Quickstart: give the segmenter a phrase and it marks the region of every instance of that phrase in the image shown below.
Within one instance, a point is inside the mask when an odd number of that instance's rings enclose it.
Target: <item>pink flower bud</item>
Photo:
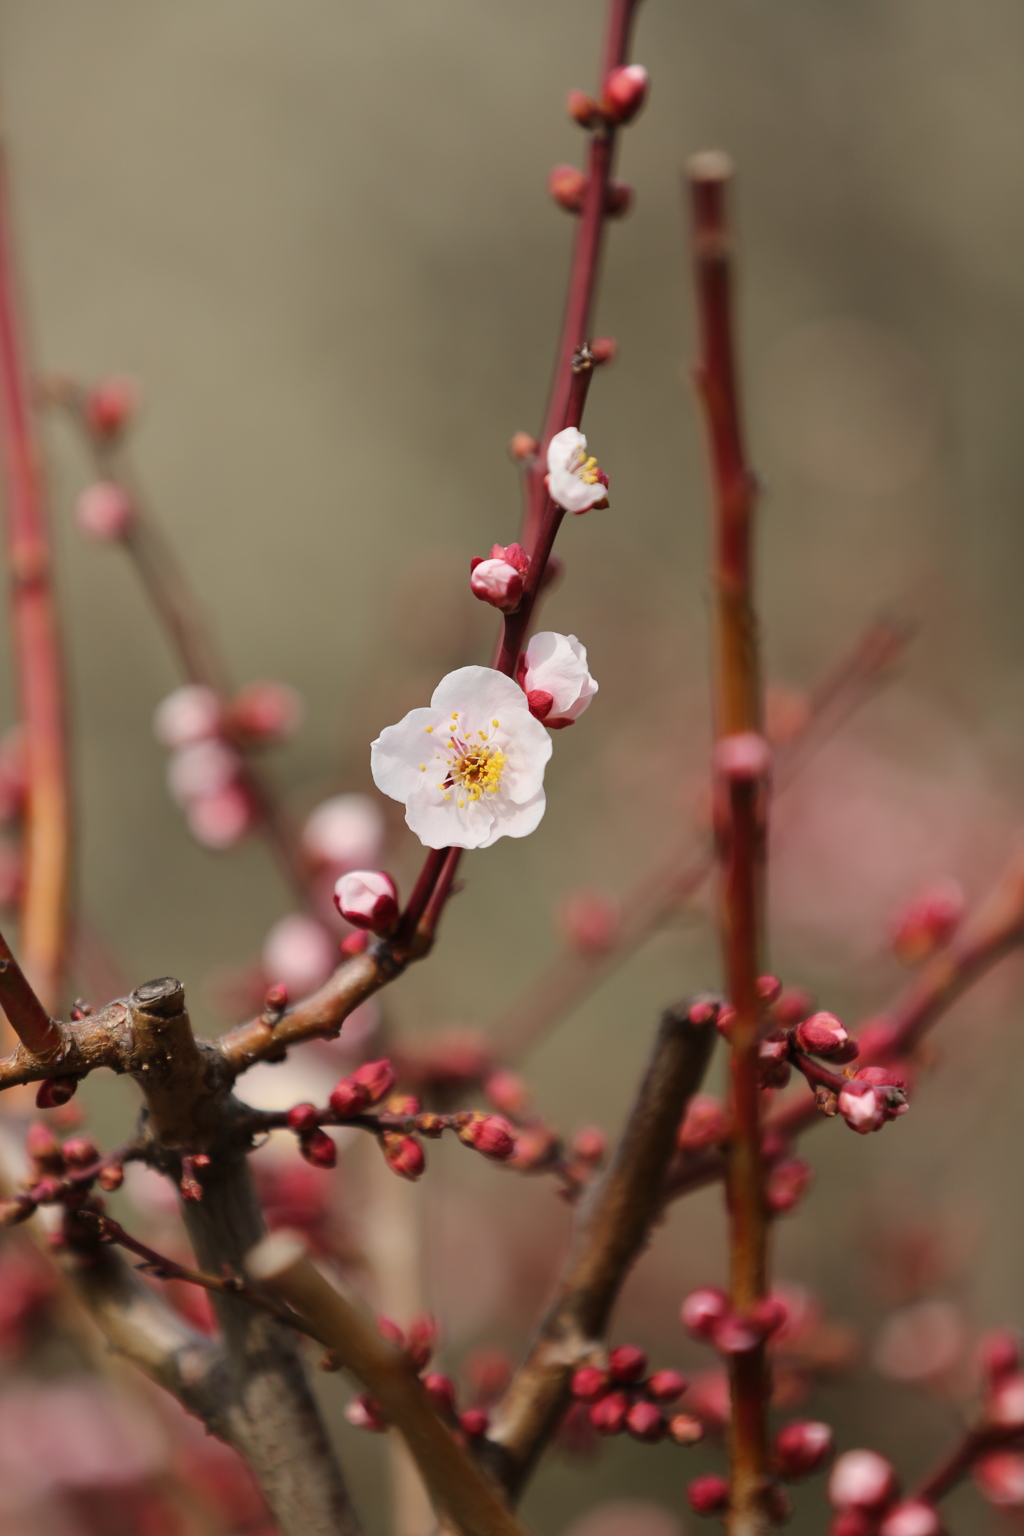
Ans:
[[[37,1108],[44,1109],[56,1108],[68,1102],[78,1089],[79,1079],[66,1076],[48,1079],[41,1082],[37,1091],[35,1101]]]
[[[597,1366],[585,1366],[578,1369],[572,1377],[571,1390],[573,1397],[581,1401],[589,1403],[599,1400],[609,1390],[609,1375]]]
[[[721,1005],[715,1021],[717,1029],[724,1039],[731,1040],[731,1031],[737,1016],[736,1008],[729,1003]]]
[[[80,494],[75,505],[75,519],[81,532],[99,542],[113,541],[122,538],[130,528],[134,519],[134,509],[130,498],[122,486],[112,481],[100,481],[87,486]]]
[[[395,881],[385,872],[364,870],[347,873],[337,881],[334,891],[334,902],[341,916],[355,927],[383,934],[393,931],[400,915]]]
[[[893,924],[892,942],[895,955],[906,964],[918,964],[935,951],[948,943],[961,922],[966,909],[966,899],[962,888],[957,881],[947,878],[930,883],[910,901],[897,916]]]
[[[373,867],[379,860],[384,833],[384,818],[379,806],[367,796],[353,793],[334,796],[318,805],[307,819],[302,834],[303,848],[311,860],[320,865],[333,866],[341,870]]]
[[[612,1392],[592,1404],[589,1409],[588,1417],[593,1428],[601,1435],[614,1435],[623,1432],[630,1406],[627,1397],[622,1392]]]
[[[39,1121],[33,1121],[26,1131],[25,1146],[26,1154],[39,1169],[60,1170],[64,1167],[64,1156],[60,1145],[50,1126]]]
[[[396,1074],[392,1062],[386,1058],[362,1064],[352,1075],[351,1080],[367,1091],[369,1103],[376,1103],[387,1096],[395,1086]]]
[[[369,942],[369,933],[365,930],[356,930],[345,937],[338,946],[340,954],[346,958],[351,958],[365,952]]]
[[[430,1360],[438,1342],[439,1331],[437,1321],[431,1314],[421,1314],[412,1320],[408,1329],[408,1344],[407,1348],[410,1359],[417,1370],[422,1370]]]
[[[724,1292],[718,1288],[704,1287],[692,1291],[683,1301],[680,1314],[683,1325],[695,1338],[707,1340],[712,1337],[715,1327],[729,1312],[729,1302]]]
[[[197,798],[188,805],[186,816],[189,831],[198,843],[214,851],[224,851],[235,846],[253,826],[255,819],[254,808],[249,797],[239,784],[231,784],[217,792]]]
[[[494,1107],[506,1115],[517,1116],[523,1112],[529,1101],[529,1092],[525,1082],[519,1075],[505,1069],[499,1069],[487,1076],[484,1085],[484,1092]]]
[[[313,1103],[301,1103],[289,1109],[287,1113],[288,1128],[296,1132],[309,1131],[317,1128],[318,1116],[319,1112]]]
[[[847,1030],[840,1020],[831,1013],[818,1012],[803,1021],[796,1029],[795,1036],[797,1043],[802,1050],[810,1054],[828,1057],[846,1046],[850,1038]]]
[[[677,1144],[681,1149],[691,1151],[721,1143],[729,1134],[730,1120],[722,1101],[710,1095],[698,1094],[691,1099],[677,1136]]]
[[[784,1426],[776,1435],[773,1448],[775,1461],[778,1473],[783,1479],[794,1480],[805,1477],[817,1471],[832,1453],[834,1446],[833,1432],[827,1424],[815,1421],[797,1421]]]
[[[933,1506],[918,1500],[900,1502],[886,1514],[879,1528],[878,1536],[943,1536],[944,1529],[940,1516]]]
[[[618,350],[618,345],[614,338],[608,337],[595,337],[589,345],[595,366],[605,366],[613,364],[617,360]]]
[[[126,377],[113,376],[98,382],[87,392],[83,406],[84,415],[88,429],[98,437],[111,438],[123,431],[138,407],[138,387],[135,381]]]
[[[631,208],[635,197],[634,189],[628,184],[618,180],[611,180],[608,185],[605,203],[605,209],[608,216],[612,218],[625,216]]]
[[[663,1369],[654,1373],[646,1383],[646,1392],[658,1402],[674,1402],[683,1395],[688,1385],[687,1378],[677,1371],[670,1369]]]
[[[783,1298],[774,1294],[763,1298],[755,1303],[749,1314],[749,1321],[766,1339],[783,1329],[789,1320],[789,1308]]]
[[[330,1106],[339,1117],[344,1118],[361,1113],[370,1104],[370,1092],[366,1086],[351,1079],[342,1079],[333,1089],[329,1098]]]
[[[636,1382],[643,1376],[647,1366],[647,1358],[643,1350],[633,1345],[621,1345],[610,1352],[609,1359],[609,1373],[613,1381],[619,1384],[630,1384]]]
[[[124,1168],[115,1162],[104,1166],[100,1170],[98,1176],[98,1182],[101,1188],[108,1192],[114,1192],[121,1187],[124,1181]]]
[[[873,1516],[856,1509],[850,1509],[841,1512],[834,1516],[828,1527],[828,1536],[877,1536],[877,1523]]]
[[[153,730],[156,741],[169,750],[179,750],[195,743],[215,738],[221,730],[223,714],[222,705],[216,693],[205,685],[191,684],[174,690],[158,705],[153,717]]]
[[[497,1161],[505,1161],[514,1155],[516,1148],[514,1128],[504,1118],[496,1115],[485,1115],[472,1122],[469,1131],[470,1144],[484,1155]]]
[[[380,1336],[397,1349],[404,1350],[406,1346],[406,1339],[402,1328],[392,1319],[384,1315],[378,1315],[375,1319],[375,1325]]]
[[[677,1444],[687,1446],[699,1443],[704,1435],[704,1427],[699,1419],[690,1414],[680,1413],[672,1416],[668,1422],[667,1429],[669,1437]]]
[[[557,204],[568,212],[577,213],[581,210],[586,189],[587,179],[583,172],[572,166],[561,164],[553,168],[548,177],[548,190],[550,195]]]
[[[1007,1450],[996,1450],[976,1461],[972,1469],[973,1475],[980,1492],[989,1502],[998,1507],[1024,1507],[1024,1456],[1019,1452]]]
[[[621,927],[622,917],[621,903],[613,892],[597,888],[584,888],[566,894],[559,903],[558,924],[566,943],[580,954],[594,956],[606,953],[614,944]]]
[[[475,1408],[464,1411],[459,1417],[459,1425],[463,1432],[470,1440],[479,1439],[485,1435],[489,1424],[489,1415],[483,1409]]]
[[[385,1134],[383,1141],[384,1157],[390,1169],[398,1175],[411,1181],[417,1180],[425,1170],[425,1156],[419,1142],[410,1136]]]
[[[419,1115],[422,1106],[419,1098],[412,1094],[396,1094],[389,1097],[383,1106],[386,1112],[397,1117],[411,1118]]]
[[[337,1148],[332,1138],[322,1129],[317,1128],[303,1133],[299,1138],[299,1149],[302,1156],[307,1162],[318,1168],[329,1169],[334,1167],[337,1160]]]
[[[988,1402],[986,1417],[990,1423],[1000,1428],[1015,1431],[1024,1430],[1024,1374],[1016,1373],[1004,1377],[995,1387]]]
[[[345,1417],[348,1423],[354,1427],[377,1433],[384,1432],[387,1428],[387,1422],[379,1405],[366,1394],[360,1394],[349,1403],[345,1410]]]
[[[292,913],[279,920],[269,931],[264,941],[261,958],[263,970],[268,979],[285,987],[289,995],[299,998],[306,997],[324,982],[335,967],[335,949],[331,936],[321,923],[304,913]]]
[[[877,1453],[868,1449],[856,1449],[844,1453],[834,1462],[828,1481],[828,1497],[835,1510],[853,1509],[875,1513],[879,1512],[895,1499],[898,1487],[895,1470],[889,1461]]]
[[[715,1323],[711,1336],[714,1346],[722,1353],[728,1355],[745,1354],[757,1347],[765,1337],[764,1329],[753,1318],[745,1317],[739,1314],[729,1312]]]
[[[652,1403],[640,1400],[631,1406],[626,1417],[626,1429],[633,1438],[645,1443],[654,1443],[664,1438],[667,1429],[660,1409]]]
[[[843,1090],[838,1097],[838,1111],[844,1118],[848,1126],[859,1134],[868,1134],[879,1130],[886,1120],[884,1103],[879,1094],[870,1086],[860,1092],[851,1087]]]
[[[512,613],[519,607],[523,594],[523,580],[521,574],[513,565],[502,559],[475,559],[471,565],[471,589],[474,596],[504,613]]]
[[[770,1170],[766,1181],[765,1196],[768,1207],[773,1214],[780,1215],[790,1212],[798,1206],[813,1179],[813,1172],[809,1164],[800,1159],[793,1158],[779,1163]]]
[[[539,444],[536,438],[526,431],[518,431],[512,437],[509,444],[509,452],[514,461],[522,462],[534,459],[539,451]]]
[[[65,1162],[70,1166],[80,1168],[86,1167],[96,1162],[99,1154],[95,1141],[91,1137],[81,1136],[66,1140],[61,1149]]]
[[[1019,1370],[1021,1362],[1020,1342],[1016,1333],[1010,1329],[1000,1329],[985,1335],[980,1342],[978,1350],[979,1365],[988,1384],[993,1386]]]
[[[616,123],[626,124],[636,116],[643,106],[649,86],[649,74],[643,66],[635,64],[615,68],[609,74],[605,82],[602,106],[607,116]]]
[[[727,1481],[721,1476],[714,1474],[705,1474],[691,1481],[687,1488],[687,1497],[692,1508],[697,1513],[703,1515],[715,1515],[724,1513],[728,1509],[729,1497],[729,1489]]]
[[[600,121],[602,115],[600,107],[591,97],[584,92],[577,89],[573,89],[568,92],[567,105],[567,112],[570,118],[577,122],[580,126],[589,129]]]
[[[185,808],[198,798],[217,794],[234,782],[241,770],[241,760],[237,752],[221,740],[211,739],[194,743],[173,752],[168,763],[166,775],[168,790],[177,804]]]
[[[256,743],[281,741],[292,735],[300,723],[303,712],[303,703],[298,691],[288,684],[267,680],[250,683],[236,695],[227,708],[225,726],[228,731],[248,742]]]
[[[716,772],[724,779],[731,782],[753,782],[767,778],[772,765],[772,750],[766,738],[755,732],[745,732],[724,736],[717,743],[714,753],[714,764]]]
[[[596,1127],[583,1127],[574,1132],[570,1145],[574,1157],[588,1166],[597,1166],[603,1161],[607,1150],[607,1139],[603,1131]]]
[[[456,1404],[455,1388],[451,1379],[443,1373],[427,1373],[423,1380],[423,1386],[436,1412],[446,1416],[454,1415]]]

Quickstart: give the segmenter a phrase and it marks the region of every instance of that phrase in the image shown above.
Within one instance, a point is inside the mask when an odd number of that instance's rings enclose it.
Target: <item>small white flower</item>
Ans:
[[[379,790],[406,805],[406,822],[426,847],[488,848],[501,836],[522,837],[536,829],[545,811],[544,770],[553,748],[549,735],[530,713],[525,694],[513,680],[490,668],[470,665],[448,674],[436,687],[429,707],[412,710],[400,722],[385,729],[371,747],[371,771]]]
[[[566,636],[551,632],[540,632],[533,637],[519,663],[519,682],[530,697],[531,710],[547,727],[556,729],[570,725],[586,710],[599,687],[588,671],[586,649],[574,635]]]
[[[577,428],[567,427],[551,438],[548,451],[548,489],[553,500],[570,513],[581,514],[593,508],[608,506],[608,478],[599,467],[596,460],[586,455],[587,439]]]

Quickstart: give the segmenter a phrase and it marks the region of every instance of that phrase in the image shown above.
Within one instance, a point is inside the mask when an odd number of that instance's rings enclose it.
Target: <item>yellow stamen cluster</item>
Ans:
[[[506,755],[498,748],[488,744],[488,737],[484,731],[467,731],[464,738],[458,732],[458,712],[453,712],[446,755],[437,752],[435,759],[446,763],[445,777],[438,785],[446,800],[450,800],[452,790],[457,788],[460,795],[458,802],[460,809],[465,807],[467,797],[469,801],[478,801],[485,793],[492,794],[498,789],[507,760]],[[492,727],[498,727],[498,720],[492,720]],[[479,738],[475,745],[472,738]]]
[[[599,477],[599,468],[596,458],[588,456],[581,464],[577,472],[578,476],[585,484],[592,485],[598,483]]]

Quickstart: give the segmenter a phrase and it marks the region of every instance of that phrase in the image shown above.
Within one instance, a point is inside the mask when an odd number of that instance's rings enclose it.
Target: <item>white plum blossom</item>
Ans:
[[[574,635],[565,636],[554,632],[541,632],[532,637],[519,663],[518,674],[520,685],[527,694],[531,712],[549,728],[557,729],[571,725],[586,710],[599,687],[588,671],[586,649]]]
[[[487,848],[503,836],[522,837],[534,831],[545,813],[544,770],[552,750],[551,737],[531,714],[525,694],[512,679],[487,667],[467,666],[446,675],[436,687],[429,707],[411,710],[398,724],[385,728],[371,746],[371,770],[378,789],[406,805],[406,822],[427,847]]]
[[[599,467],[595,458],[586,455],[587,439],[577,428],[568,427],[553,436],[548,447],[548,490],[553,500],[565,510],[578,515],[597,507],[608,506],[608,477]]]

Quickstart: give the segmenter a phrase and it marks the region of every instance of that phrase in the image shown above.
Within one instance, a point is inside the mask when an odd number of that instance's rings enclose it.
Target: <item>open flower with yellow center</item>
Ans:
[[[575,514],[581,514],[595,507],[608,506],[608,477],[600,468],[595,458],[587,456],[587,438],[577,429],[569,426],[553,436],[548,448],[548,490],[553,500],[564,509]]]
[[[545,812],[544,770],[553,748],[548,732],[531,714],[525,694],[516,682],[491,668],[470,665],[450,673],[437,685],[429,707],[411,710],[399,723],[385,728],[371,746],[371,772],[379,790],[406,805],[406,822],[427,847],[485,848],[502,836],[521,837],[535,830]]]

